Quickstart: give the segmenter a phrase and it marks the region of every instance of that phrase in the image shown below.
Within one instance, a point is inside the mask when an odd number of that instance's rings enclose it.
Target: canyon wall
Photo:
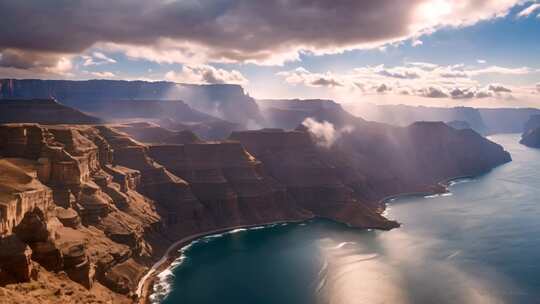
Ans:
[[[16,98],[18,99],[49,98],[53,97],[65,104],[84,111],[92,112],[96,110],[100,111],[104,103],[126,100],[183,100],[194,109],[225,120],[246,126],[250,124],[260,123],[262,119],[256,102],[245,92],[241,86],[225,84],[205,85],[179,84],[171,82],[122,81],[110,80],[98,80],[78,81],[23,79],[25,80],[9,79],[0,79],[0,99]]]

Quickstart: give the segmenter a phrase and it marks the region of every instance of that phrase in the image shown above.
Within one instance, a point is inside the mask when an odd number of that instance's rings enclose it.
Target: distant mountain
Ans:
[[[485,134],[489,133],[489,128],[485,123],[479,110],[474,108],[466,107],[443,108],[439,107],[412,106],[404,105],[385,105],[363,104],[361,106],[349,107],[354,113],[368,120],[377,121],[399,126],[406,126],[418,121],[440,121],[444,122],[451,121],[465,121],[472,129],[481,134]]]
[[[0,123],[29,123],[52,124],[94,124],[102,122],[101,119],[88,115],[82,112],[66,106],[53,99],[0,99]]]
[[[70,81],[61,80],[13,79],[0,79],[0,98],[49,98],[53,97],[65,104],[81,110],[92,112],[100,109],[104,102],[112,102],[122,100],[183,100],[194,109],[219,118],[244,125],[262,124],[262,119],[258,107],[253,98],[246,94],[241,86],[225,84],[204,85],[182,84],[170,82],[126,81],[106,80]]]
[[[448,108],[442,107],[411,106],[405,105],[392,105],[356,104],[354,105],[348,105],[347,109],[365,119],[375,121],[387,123],[400,126],[405,126],[417,121],[462,121],[467,123],[472,129],[481,134],[486,135],[500,133],[519,133],[523,132],[524,124],[531,115],[540,114],[540,109],[526,108],[497,108],[489,109],[485,108],[457,107]]]

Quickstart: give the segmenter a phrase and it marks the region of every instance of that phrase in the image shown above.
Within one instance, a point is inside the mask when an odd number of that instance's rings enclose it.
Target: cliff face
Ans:
[[[342,193],[334,196],[346,200],[348,191],[356,199],[371,205],[386,196],[409,192],[428,192],[441,190],[434,186],[437,182],[454,177],[481,174],[496,166],[511,160],[509,154],[498,145],[493,143],[471,130],[455,130],[442,123],[416,123],[408,127],[394,127],[382,124],[359,121],[337,137],[331,146],[316,144],[317,137],[309,134],[305,127],[292,131],[271,130],[236,132],[230,138],[238,140],[269,168],[270,175],[292,188],[313,186],[317,189],[334,185],[335,193]],[[320,193],[311,198],[323,197]],[[310,197],[300,193],[298,197]]]
[[[194,123],[209,122],[220,120],[220,119],[196,110],[191,107],[182,100],[154,100],[99,100],[83,105],[98,116],[110,120],[135,119],[156,120],[163,120],[168,119],[181,122],[188,124]]]
[[[160,230],[161,220],[152,202],[135,191],[140,173],[112,165],[112,150],[95,129],[87,127],[71,127],[13,124],[0,126],[0,164],[2,171],[0,206],[0,245],[3,257],[0,261],[0,280],[2,284],[27,281],[32,278],[39,281],[52,272],[63,271],[70,280],[90,289],[97,283],[117,292],[128,294],[136,287],[137,281],[144,273],[144,266],[153,254],[152,248],[144,236]],[[131,277],[123,271],[123,265],[128,263],[136,270]],[[110,291],[99,295],[105,298],[115,298]]]
[[[92,124],[99,123],[100,119],[91,116],[74,109],[65,106],[52,99],[33,99],[29,100],[9,99],[0,99],[0,123],[29,123],[54,124]]]
[[[488,127],[491,134],[500,133],[520,133],[524,131],[525,124],[531,116],[540,114],[540,109],[528,108],[514,108],[506,109],[502,108],[500,109],[479,109],[483,119]]]
[[[168,82],[124,81],[102,80],[76,81],[52,80],[32,80],[0,79],[0,98],[4,99],[11,98],[47,98],[54,97],[61,102],[73,107],[90,112],[99,111],[104,102],[127,100],[182,100],[194,109],[226,120],[246,126],[251,123],[260,123],[262,119],[257,105],[253,99],[245,93],[242,87],[237,85],[193,85]],[[115,107],[117,105],[107,105]]]
[[[186,179],[189,183],[194,194],[205,208],[206,214],[197,220],[201,223],[210,222],[217,227],[235,226],[269,222],[277,220],[311,218],[312,214],[298,207],[285,190],[283,186],[269,178],[262,167],[262,163],[249,154],[238,142],[211,142],[209,143],[190,143],[182,145],[156,145],[150,146],[149,152],[154,159],[169,168],[173,173]]]
[[[264,163],[272,177],[284,184],[287,190],[299,205],[319,216],[346,223],[355,227],[390,229],[397,226],[397,223],[385,220],[382,216],[375,212],[373,207],[359,200],[359,195],[344,182],[344,173],[335,161],[325,156],[312,140],[307,132],[297,131],[291,131],[287,132],[275,129],[268,129],[259,131],[234,132],[230,139],[238,140],[259,159]]]
[[[536,148],[540,148],[540,115],[532,115],[525,124],[524,129],[520,143],[529,147]]]

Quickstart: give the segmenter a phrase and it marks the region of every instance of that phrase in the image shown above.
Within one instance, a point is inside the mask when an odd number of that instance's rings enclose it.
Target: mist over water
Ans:
[[[249,303],[266,304],[289,303],[302,304],[325,303],[341,304],[372,303],[537,303],[540,296],[540,189],[540,151],[518,145],[519,135],[498,135],[490,138],[503,145],[513,156],[513,162],[502,166],[481,177],[453,183],[450,195],[396,199],[391,203],[386,215],[401,222],[403,227],[388,232],[351,229],[329,221],[319,220],[301,224],[280,225],[265,229],[247,230],[204,239],[193,244],[184,250],[183,257],[162,280],[165,292],[155,300],[164,303]]]

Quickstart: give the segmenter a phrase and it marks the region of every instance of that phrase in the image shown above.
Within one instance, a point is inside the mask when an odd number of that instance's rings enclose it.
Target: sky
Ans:
[[[437,106],[518,107],[540,107],[540,1],[496,0],[278,0],[271,1],[235,0],[104,0],[81,1],[61,0],[0,0],[0,78],[85,79],[115,79],[161,81],[204,84],[223,83],[241,84],[250,95],[259,98],[326,98],[345,103],[407,104]]]

